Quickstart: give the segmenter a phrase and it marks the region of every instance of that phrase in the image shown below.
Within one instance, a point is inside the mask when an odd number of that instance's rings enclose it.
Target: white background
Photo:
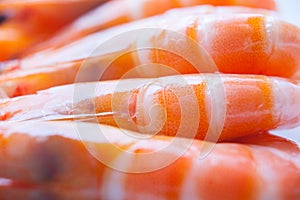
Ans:
[[[295,24],[299,26],[300,28],[300,0],[276,0],[278,6],[278,10],[280,14],[280,17],[285,20]],[[265,0],[261,0],[263,1]]]

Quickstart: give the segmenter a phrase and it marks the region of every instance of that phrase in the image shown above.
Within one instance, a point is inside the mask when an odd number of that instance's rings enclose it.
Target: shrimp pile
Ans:
[[[0,199],[231,199],[300,199],[300,150],[298,144],[284,138],[272,135],[269,131],[278,128],[284,129],[300,125],[300,28],[279,19],[274,0],[261,1],[253,0],[221,1],[209,0],[164,0],[107,0],[87,1],[77,0],[63,3],[52,0],[28,1],[2,0],[0,6],[3,18],[0,27],[0,33],[11,38],[2,37],[0,57],[0,157]]]

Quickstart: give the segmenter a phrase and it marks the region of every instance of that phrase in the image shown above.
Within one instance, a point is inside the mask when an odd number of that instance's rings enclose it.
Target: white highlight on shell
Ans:
[[[273,78],[273,82],[274,106],[274,119],[279,125],[290,121],[292,122],[300,120],[299,109],[300,111],[300,103],[299,105],[300,97],[300,89],[299,85],[294,84],[285,80],[281,81],[281,80],[282,79],[278,78],[277,79]]]
[[[143,17],[143,5],[144,7],[143,2],[145,1],[139,0],[130,0],[129,3],[131,16],[132,20],[134,20],[139,19]]]

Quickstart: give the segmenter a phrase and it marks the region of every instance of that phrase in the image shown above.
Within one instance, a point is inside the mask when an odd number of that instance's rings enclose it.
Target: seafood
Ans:
[[[0,119],[4,121],[44,120],[75,116],[79,114],[88,115],[97,122],[108,124],[148,134],[158,134],[203,139],[214,141],[222,141],[257,133],[275,128],[279,126],[297,125],[300,121],[299,108],[300,90],[299,86],[287,80],[255,75],[235,75],[200,74],[194,75],[170,76],[152,79],[128,79],[112,81],[78,84],[62,86],[39,92],[38,94],[3,100],[0,105],[1,114]],[[111,113],[107,116],[96,118],[98,113]]]
[[[1,67],[3,73],[0,77],[0,87],[7,93],[9,97],[32,93],[48,87],[79,81],[92,81],[118,79],[137,66],[152,63],[158,63],[169,67],[178,74],[189,74],[203,72],[214,72],[218,71],[226,73],[249,74],[259,74],[284,77],[297,79],[299,75],[300,35],[299,28],[270,16],[258,14],[219,14],[215,15],[194,15],[182,17],[174,23],[174,18],[162,17],[156,19],[167,19],[159,21],[156,25],[152,23],[148,24],[143,20],[90,35],[58,49],[43,51],[18,61],[3,63]],[[131,78],[148,77],[158,77],[165,75],[155,68],[148,67],[131,76]],[[41,74],[45,80],[51,80],[54,75],[58,77],[44,84],[36,74]],[[82,75],[80,80],[75,78],[78,74]],[[121,33],[122,35],[110,38]],[[94,77],[95,74],[100,76]]]
[[[55,47],[67,44],[74,40],[95,32],[114,26],[136,20],[160,14],[173,8],[194,6],[189,11],[195,12],[198,8],[195,6],[202,4],[208,4],[216,6],[235,5],[267,9],[274,10],[276,6],[274,1],[272,0],[259,1],[255,0],[231,1],[200,0],[183,1],[167,0],[162,1],[156,0],[139,0],[138,2],[130,0],[114,0],[106,3],[91,11],[79,18],[47,42],[41,45],[38,49],[42,49],[46,47]],[[247,12],[249,11],[253,12],[253,9],[243,9]],[[203,12],[201,8],[199,12]]]
[[[0,33],[1,37],[0,42],[1,49],[0,58],[1,61],[15,58],[22,52],[35,44],[49,38],[54,33],[77,17],[103,2],[105,0],[98,0],[88,1],[84,0],[68,1],[41,0],[37,1],[27,1],[3,0],[0,3],[1,22],[0,29]],[[72,9],[68,8],[72,7]]]
[[[0,133],[0,199],[192,199],[300,199],[300,150],[297,145],[285,139],[269,135],[267,131],[274,128],[299,125],[300,88],[299,83],[299,28],[262,14],[236,14],[200,15],[196,12],[187,15],[192,8],[170,12],[166,14],[117,27],[94,34],[57,49],[49,49],[21,59],[2,63],[0,80]],[[13,98],[5,98],[5,91],[9,97],[32,93],[40,89],[75,82],[115,79],[120,80],[81,83],[51,88],[34,94]],[[115,43],[106,43],[94,54],[90,55],[91,50],[101,42],[121,32],[127,32],[125,41],[119,36],[114,37]],[[261,75],[208,74],[219,70],[228,73],[253,73]],[[147,28],[137,33],[144,33],[142,39],[133,31],[139,28]],[[126,52],[150,46],[149,50]],[[127,79],[133,77],[161,77],[153,78]],[[264,75],[274,75],[292,79],[286,79]],[[187,75],[167,76],[171,74],[191,74]],[[212,34],[207,34],[206,30],[213,30]],[[197,72],[207,72],[204,74],[192,74]]]
[[[87,123],[49,122],[27,122],[25,123],[16,123],[16,127],[1,123],[0,130],[1,157],[6,160],[0,163],[0,176],[4,179],[0,187],[0,199],[22,198],[31,199],[45,199],[49,198],[60,199],[68,199],[72,198],[81,199],[228,199],[296,199],[300,197],[299,188],[300,180],[299,149],[296,145],[286,140],[265,134],[259,135],[243,142],[245,144],[229,143],[216,144],[212,151],[206,158],[198,159],[202,148],[202,142],[178,138],[155,136],[147,140],[138,139],[139,134],[131,133],[137,137],[130,137],[117,128]],[[167,162],[173,159],[177,160],[166,166]],[[81,133],[80,130],[90,130]]]

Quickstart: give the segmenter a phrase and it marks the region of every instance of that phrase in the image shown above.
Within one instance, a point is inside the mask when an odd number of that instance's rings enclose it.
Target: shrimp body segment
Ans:
[[[283,79],[251,75],[202,75],[171,76],[154,79],[129,79],[114,81],[87,83],[56,87],[48,90],[42,91],[35,95],[30,95],[1,101],[1,120],[6,121],[19,121],[35,119],[45,120],[49,117],[54,120],[58,117],[70,117],[83,114],[91,115],[95,122],[100,122],[148,134],[158,134],[212,140],[228,140],[272,129],[281,126],[288,126],[299,124],[299,113],[298,113],[300,94],[299,86]],[[100,113],[110,113],[111,115],[103,117],[95,118]]]
[[[300,197],[299,191],[300,181],[299,150],[295,145],[287,141],[269,138],[266,146],[256,140],[243,144],[226,143],[216,144],[215,147],[207,157],[199,160],[199,155],[202,149],[202,141],[177,138],[177,144],[172,143],[175,138],[155,136],[147,140],[138,139],[139,134],[131,132],[130,137],[118,128],[86,123],[50,122],[28,122],[15,125],[0,124],[1,157],[6,161],[0,163],[0,177],[6,180],[6,186],[0,185],[0,199],[9,199],[9,197],[20,197],[28,199],[52,197],[56,199],[70,199],[76,195],[76,199],[204,199],[269,199],[275,197],[279,199],[296,199]],[[178,158],[173,162],[165,166],[165,161],[171,158]],[[139,173],[146,169],[153,169],[146,173]],[[165,167],[156,168],[161,165]]]
[[[141,0],[137,1],[131,0],[113,0],[115,1],[110,1],[87,13],[79,18],[61,32],[56,35],[51,39],[40,46],[46,47],[47,45],[52,46],[60,46],[69,43],[73,40],[98,31],[132,21],[161,14],[170,9],[186,7],[194,7],[198,5],[204,5],[204,4],[216,6],[241,6],[274,10],[276,6],[273,0],[258,1],[254,0],[230,1],[201,0],[191,0],[187,1],[167,0],[162,1],[156,0]],[[198,7],[193,10],[199,9]]]
[[[174,19],[174,17],[162,16],[156,18],[160,22],[154,23],[149,19],[145,21],[139,21],[96,33],[58,49],[46,50],[21,59],[18,67],[22,69],[83,59],[89,56],[99,56],[100,63],[108,57],[104,55],[117,54],[122,55],[128,50],[128,46],[136,49],[143,48],[146,42],[153,50],[143,53],[145,51],[139,51],[135,54],[130,54],[124,55],[122,64],[127,63],[133,63],[134,66],[141,64],[152,62],[156,62],[168,65],[174,68],[181,73],[186,72],[177,68],[180,66],[185,69],[196,72],[195,66],[189,66],[184,62],[179,60],[178,66],[174,66],[170,62],[175,55],[166,55],[154,48],[160,47],[173,52],[175,43],[169,40],[172,35],[167,32],[173,31],[187,37],[186,39],[177,40],[176,45],[180,47],[187,47],[190,39],[194,40],[200,47],[204,48],[214,61],[221,72],[232,73],[243,73],[260,74],[296,78],[299,66],[300,43],[299,38],[300,32],[299,28],[270,16],[266,16],[261,14],[248,14],[234,13],[236,14],[196,15],[192,14],[183,16],[179,19]],[[115,45],[112,40],[109,48],[104,51],[99,50],[90,55],[96,49],[100,47],[104,43],[115,35],[141,29],[141,35],[133,37],[129,37],[127,41],[119,41]],[[191,54],[202,56],[200,51],[196,49],[192,49]],[[148,35],[142,31],[146,28],[150,29]],[[281,63],[285,64],[284,68]]]
[[[189,74],[203,72],[213,72],[218,71],[226,73],[249,74],[259,74],[284,77],[297,79],[299,75],[300,63],[300,29],[292,25],[278,20],[273,17],[259,14],[204,15],[197,16],[193,15],[183,17],[175,23],[173,17],[166,17],[162,24],[152,22],[148,24],[144,21],[128,24],[91,35],[61,48],[44,51],[37,53],[15,62],[3,63],[1,67],[5,74],[0,76],[0,84],[10,97],[34,92],[38,89],[48,88],[51,81],[43,87],[43,84],[32,84],[30,91],[26,91],[26,82],[33,82],[27,78],[28,75],[35,76],[37,71],[50,81],[54,72],[59,77],[69,76],[61,80],[54,79],[52,86],[74,82],[78,71],[83,64],[87,74],[85,78],[79,81],[92,81],[118,79],[124,76],[129,71],[138,66],[153,63],[157,63],[167,66],[172,69],[178,74]],[[132,78],[165,76],[166,75],[156,68],[150,67],[135,74]],[[110,38],[123,32],[126,37],[121,37]],[[7,82],[11,82],[11,89],[6,89]],[[102,74],[95,78],[91,74]]]

